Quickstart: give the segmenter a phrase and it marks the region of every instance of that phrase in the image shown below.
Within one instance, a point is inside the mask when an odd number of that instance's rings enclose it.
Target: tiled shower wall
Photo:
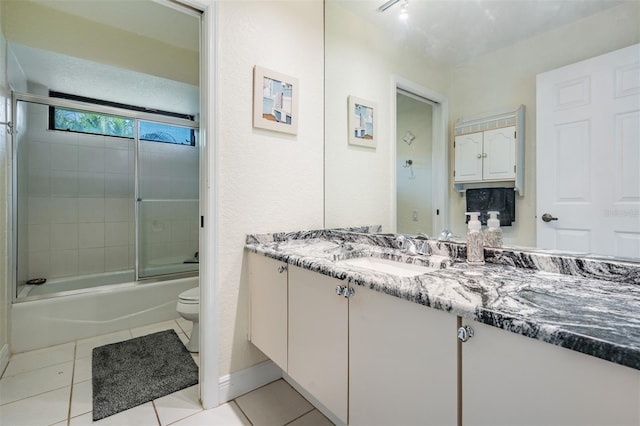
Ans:
[[[19,237],[19,246],[27,247],[27,262],[21,262],[19,280],[42,277],[50,279],[61,277],[133,269],[135,260],[134,195],[134,140],[127,139],[48,130],[48,106],[29,104],[28,108],[26,137],[21,140],[27,144],[19,148],[19,154],[26,152],[26,161],[20,161],[23,172],[18,175],[18,192],[26,202],[18,212],[19,222],[27,223]],[[165,262],[167,253],[186,259],[198,250],[197,203],[194,211],[175,208],[154,213],[153,209],[144,209],[144,219],[155,226],[151,228],[143,223],[142,252],[146,261],[154,261],[149,256],[155,254],[164,256]],[[198,190],[198,148],[153,143],[153,155],[147,157],[144,169],[154,169],[154,162],[163,162],[157,178],[143,184],[161,196],[176,178],[185,185],[195,186],[196,199]],[[173,228],[180,228],[181,232],[171,232]],[[150,229],[147,237],[145,226]]]

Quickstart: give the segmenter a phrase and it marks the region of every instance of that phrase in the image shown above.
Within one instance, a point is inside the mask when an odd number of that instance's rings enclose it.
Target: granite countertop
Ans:
[[[466,248],[463,244],[445,243],[418,237],[409,238],[417,250],[399,251],[397,236],[390,234],[370,234],[355,232],[321,230],[317,231],[282,234],[248,235],[245,247],[250,251],[361,286],[496,327],[640,370],[640,266],[631,262],[593,260],[541,253],[494,249],[485,249],[487,263],[482,266],[468,265],[465,261]],[[413,277],[402,277],[346,265],[339,260],[370,256],[435,267],[435,271]]]

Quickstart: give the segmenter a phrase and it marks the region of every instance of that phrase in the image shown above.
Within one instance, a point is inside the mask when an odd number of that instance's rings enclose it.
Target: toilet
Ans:
[[[180,293],[176,308],[177,312],[184,318],[189,321],[192,321],[193,325],[190,339],[186,346],[187,350],[191,352],[199,352],[199,309],[200,305],[199,301],[200,293],[199,286]]]

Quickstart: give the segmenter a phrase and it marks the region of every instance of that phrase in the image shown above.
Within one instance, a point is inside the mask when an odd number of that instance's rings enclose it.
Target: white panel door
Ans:
[[[537,84],[536,172],[537,178],[537,245],[541,248],[586,252],[624,257],[640,258],[640,45],[634,45],[620,50],[538,75]],[[545,213],[549,216],[549,221],[542,220]]]
[[[482,160],[483,132],[455,136],[455,160],[454,179],[456,182],[475,181],[482,180]]]
[[[483,152],[483,180],[511,180],[515,179],[516,173],[516,155],[515,151],[516,147],[515,126],[484,131]]]

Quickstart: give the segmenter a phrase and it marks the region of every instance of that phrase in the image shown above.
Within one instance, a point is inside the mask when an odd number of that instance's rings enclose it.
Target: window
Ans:
[[[49,130],[55,130],[94,134],[117,137],[134,138],[135,119],[112,115],[57,107],[50,107],[49,116]],[[195,146],[195,134],[193,129],[146,121],[140,121],[139,136],[140,140]],[[155,110],[123,104],[55,92],[50,92],[50,96],[80,101],[99,105],[110,106],[137,111],[147,112],[155,114],[193,120],[192,116],[177,113]]]

